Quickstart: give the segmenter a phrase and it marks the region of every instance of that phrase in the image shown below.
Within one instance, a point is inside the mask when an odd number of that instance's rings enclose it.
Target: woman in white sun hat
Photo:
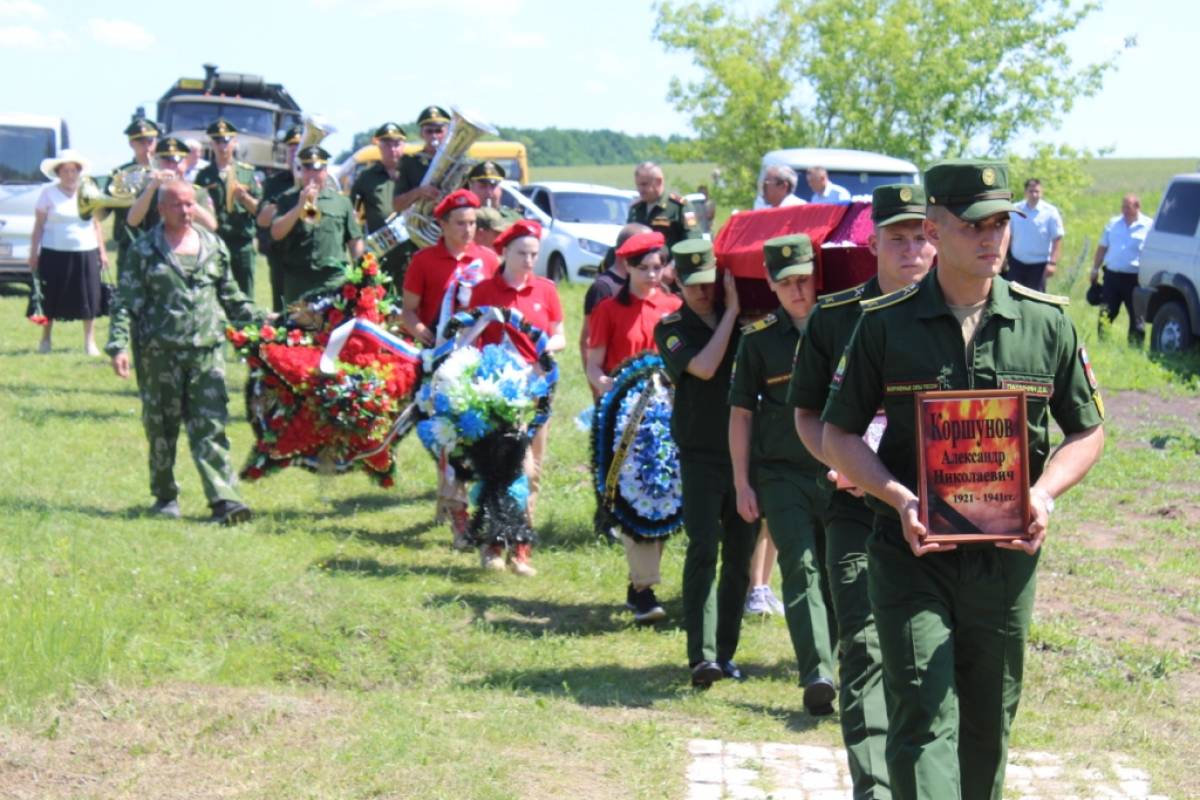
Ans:
[[[44,188],[35,206],[35,222],[30,243],[29,266],[41,287],[43,313],[47,319],[38,352],[50,353],[52,329],[55,321],[82,320],[84,324],[84,350],[89,355],[100,355],[94,336],[94,319],[101,315],[101,270],[107,266],[108,259],[98,217],[85,221],[79,215],[76,195],[82,178],[89,168],[87,160],[78,152],[68,149],[41,162],[40,169],[52,182]]]

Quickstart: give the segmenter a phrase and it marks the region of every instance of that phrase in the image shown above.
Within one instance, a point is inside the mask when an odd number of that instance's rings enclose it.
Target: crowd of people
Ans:
[[[1089,359],[1059,298],[1041,291],[1061,256],[1062,220],[1033,179],[1015,205],[1003,163],[961,160],[935,163],[920,184],[880,185],[872,195],[870,247],[878,272],[862,286],[819,296],[819,257],[809,236],[796,232],[761,243],[766,282],[779,304],[770,315],[747,319],[732,274],[721,269],[692,209],[665,189],[662,168],[646,162],[634,171],[638,199],[586,298],[578,351],[593,396],[604,398],[616,369],[630,357],[656,351],[675,392],[669,427],[679,454],[686,553],[681,580],[688,679],[697,688],[747,678],[735,660],[746,603],[762,585],[765,542],[777,549],[786,619],[805,709],[817,717],[839,711],[856,797],[999,797],[1003,784],[1008,735],[1018,704],[1038,559],[1057,497],[1082,479],[1103,450],[1103,407]],[[497,194],[504,171],[490,161],[474,166],[464,187],[439,187],[421,181],[448,128],[450,114],[432,105],[418,115],[423,150],[403,156],[404,130],[391,121],[375,130],[381,161],[360,173],[346,197],[328,177],[329,154],[317,144],[299,149],[299,129],[283,137],[298,170],[263,183],[234,158],[238,130],[223,118],[208,128],[214,160],[187,178],[188,145],[137,119],[124,132],[149,179],[131,207],[114,211],[119,283],[106,350],[119,377],[136,376],[147,440],[153,513],[175,518],[181,514],[173,471],[178,433],[184,427],[214,521],[236,525],[252,516],[237,488],[229,452],[223,333],[227,322],[258,325],[281,318],[293,304],[335,285],[364,252],[364,238],[419,201],[429,204],[440,233],[432,245],[396,247],[382,262],[400,293],[398,330],[423,346],[439,345],[454,312],[487,306],[513,309],[550,338],[541,348],[559,354],[566,346],[563,308],[554,283],[533,274],[543,231],[500,207]],[[1015,381],[1029,390],[1029,530],[999,543],[955,545],[928,541],[919,516],[913,404],[916,390],[1002,389]],[[45,167],[57,180],[39,204],[38,270],[48,286],[74,281],[83,291],[46,297],[54,313],[91,321],[98,313],[92,272],[107,259],[97,224],[63,212],[87,163],[69,151]],[[468,533],[468,489],[452,470],[438,469],[437,516],[449,522],[455,548],[477,550],[482,568],[533,576],[532,541],[474,543]],[[663,540],[619,533],[629,571],[624,602],[641,625],[660,621]],[[1095,264],[1106,265],[1106,302],[1121,304],[1119,276],[1129,269],[1142,216],[1131,206],[1107,228]],[[550,430],[543,424],[528,444],[526,519],[532,529]],[[772,166],[760,186],[766,207],[799,203],[795,171]],[[479,343],[508,343],[533,370],[542,352],[522,333],[493,325]],[[268,258],[273,311],[253,305],[255,240]],[[811,202],[843,202],[849,195],[818,168],[807,174]],[[887,426],[876,451],[862,437],[879,414]],[[1051,417],[1066,437],[1052,454],[1048,442]]]

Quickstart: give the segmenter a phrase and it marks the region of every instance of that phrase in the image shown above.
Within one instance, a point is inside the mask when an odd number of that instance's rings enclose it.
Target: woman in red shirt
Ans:
[[[495,275],[479,284],[472,291],[470,306],[474,308],[489,306],[516,309],[533,325],[550,336],[546,349],[550,353],[561,351],[565,346],[564,321],[560,300],[554,282],[535,275],[533,271],[539,252],[542,229],[536,221],[520,220],[498,235],[493,245],[503,260]],[[541,467],[548,439],[549,419],[533,436],[524,467],[530,489],[526,508],[531,529],[533,525],[533,514],[540,486]],[[479,346],[499,342],[506,337],[529,364],[536,364],[538,356],[535,346],[525,334],[497,323],[489,326],[479,338]],[[508,560],[508,568],[520,575],[532,576],[537,573],[530,564],[530,543],[518,542]],[[502,569],[506,566],[503,544],[481,546],[481,562],[485,568]]]
[[[616,250],[616,258],[624,263],[630,278],[618,294],[599,303],[590,315],[586,359],[587,376],[596,397],[603,395],[612,385],[610,374],[625,359],[646,351],[657,351],[653,332],[660,319],[678,310],[683,302],[663,288],[660,281],[666,258],[665,239],[659,232],[635,234]],[[637,623],[651,623],[667,616],[653,592],[652,586],[661,582],[660,568],[663,540],[641,540],[622,533],[620,537],[624,548],[629,570],[626,606],[635,613]]]

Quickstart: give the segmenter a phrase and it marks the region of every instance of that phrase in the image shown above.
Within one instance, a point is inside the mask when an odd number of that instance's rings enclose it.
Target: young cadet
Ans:
[[[938,251],[938,266],[918,283],[861,304],[863,315],[835,376],[824,413],[823,451],[849,480],[870,494],[875,526],[868,542],[868,587],[879,636],[889,714],[886,757],[893,798],[1001,798],[1009,734],[1020,696],[1025,646],[1034,599],[1036,566],[1056,497],[1081,480],[1102,453],[1102,407],[1094,375],[1065,308],[1067,300],[1031,290],[998,277],[1009,242],[1009,213],[1015,211],[1003,162],[945,161],[928,168],[923,181],[929,199],[925,232]],[[1027,395],[1031,522],[1028,539],[957,546],[923,541],[919,512],[914,407],[916,390],[1000,389],[1018,385]],[[881,405],[888,422],[876,455],[860,438]],[[1050,416],[1066,434],[1061,446],[1048,458]]]
[[[838,631],[840,721],[856,800],[890,798],[884,750],[887,722],[879,644],[868,596],[866,544],[873,516],[858,492],[834,491],[836,475],[818,477],[819,490],[831,496],[824,515],[826,533],[826,565]],[[788,404],[794,407],[796,429],[809,451],[823,463],[831,461],[823,452],[820,414],[825,405],[835,366],[846,347],[861,314],[860,302],[898,290],[926,276],[936,252],[924,233],[925,191],[920,185],[892,184],[875,188],[872,200],[873,231],[867,243],[877,260],[878,274],[860,286],[821,297],[810,315],[797,354],[788,392]]]
[[[764,515],[777,548],[787,622],[800,673],[804,706],[813,715],[832,714],[835,693],[832,636],[834,632],[824,564],[825,533],[822,518],[827,497],[817,491],[817,479],[827,471],[806,449],[795,433],[792,410],[785,402],[795,354],[806,319],[815,302],[814,257],[810,237],[800,234],[768,239],[763,246],[769,285],[781,303],[779,310],[744,328],[729,394],[730,413],[728,435],[739,514],[749,524]]]
[[[688,542],[683,571],[683,609],[692,686],[707,687],[720,678],[743,679],[733,659],[738,644],[746,592],[749,584],[749,564],[758,528],[739,517],[724,424],[729,414],[726,399],[738,338],[736,323],[739,305],[733,274],[725,272],[718,297],[717,270],[711,243],[701,239],[687,239],[671,248],[684,307],[660,320],[653,335],[676,391],[670,427],[680,453],[683,517]],[[717,569],[719,551],[722,561],[718,580]]]

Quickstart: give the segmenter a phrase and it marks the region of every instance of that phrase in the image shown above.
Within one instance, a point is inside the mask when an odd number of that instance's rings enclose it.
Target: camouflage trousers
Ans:
[[[219,500],[240,501],[230,460],[230,443],[225,433],[228,399],[224,376],[224,357],[222,347],[190,349],[167,349],[144,344],[139,349],[137,361],[139,391],[142,402],[142,420],[149,447],[150,490],[156,499],[164,501],[176,498],[179,491],[173,472],[181,424],[185,427],[192,457],[198,470],[206,497],[210,505]]]

